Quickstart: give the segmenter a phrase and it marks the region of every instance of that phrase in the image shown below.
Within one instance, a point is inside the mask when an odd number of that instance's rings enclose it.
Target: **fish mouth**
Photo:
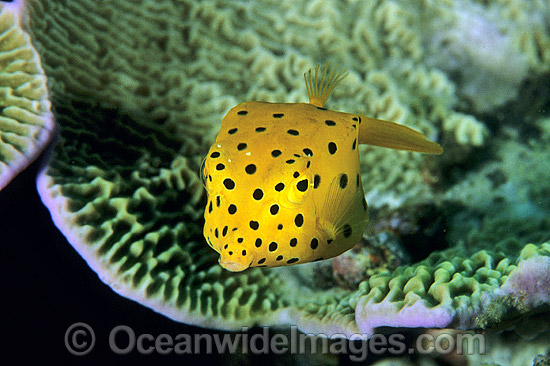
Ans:
[[[220,257],[219,260],[219,264],[225,269],[232,272],[240,272],[250,267],[250,264],[241,263],[234,261],[229,260],[225,258]]]

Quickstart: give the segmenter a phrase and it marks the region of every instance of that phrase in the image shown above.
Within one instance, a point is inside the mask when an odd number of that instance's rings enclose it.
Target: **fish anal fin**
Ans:
[[[328,71],[330,63],[328,63],[323,66],[322,72],[319,72],[320,65],[317,65],[314,70],[313,75],[311,69],[304,73],[304,78],[309,99],[309,103],[318,107],[323,107],[337,84],[347,76],[347,72],[344,70],[340,70],[337,68],[333,68],[329,73]]]
[[[392,122],[361,116],[362,122],[359,128],[359,143],[401,150],[440,155],[443,151],[442,147],[438,144],[427,139],[422,133],[403,125]]]

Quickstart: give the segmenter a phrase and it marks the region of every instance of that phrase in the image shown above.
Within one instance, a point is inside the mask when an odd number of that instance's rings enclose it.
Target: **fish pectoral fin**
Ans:
[[[422,133],[403,125],[392,122],[361,116],[362,120],[359,129],[359,143],[401,150],[440,155],[443,151],[442,147],[438,144],[427,139]]]
[[[325,232],[327,238],[334,240],[345,238],[346,230],[351,229],[355,237],[361,237],[368,222],[368,213],[363,207],[364,195],[362,189],[356,188],[352,185],[345,189],[340,188],[340,176],[336,176],[331,183],[327,191],[327,195],[319,212],[318,226]]]

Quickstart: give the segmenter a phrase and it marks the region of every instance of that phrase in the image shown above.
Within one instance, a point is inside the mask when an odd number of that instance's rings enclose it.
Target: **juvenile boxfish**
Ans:
[[[242,271],[249,267],[273,267],[304,263],[326,259],[339,255],[353,247],[361,238],[368,222],[368,209],[362,186],[358,143],[430,154],[442,154],[442,147],[428,140],[421,133],[400,124],[327,109],[323,107],[336,85],[345,77],[345,73],[333,70],[329,73],[327,64],[321,71],[318,66],[304,74],[309,103],[273,103],[252,101],[239,104],[230,110],[223,119],[219,133],[201,167],[201,174],[208,196],[205,212],[204,235],[208,244],[220,254],[219,264],[228,271]]]

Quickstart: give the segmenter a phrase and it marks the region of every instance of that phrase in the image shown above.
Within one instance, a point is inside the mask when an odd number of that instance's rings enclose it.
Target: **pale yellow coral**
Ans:
[[[485,139],[489,133],[487,128],[473,116],[457,112],[453,112],[444,119],[443,126],[443,130],[447,131],[455,136],[455,140],[458,144],[470,146],[479,146],[483,145]]]
[[[11,179],[33,161],[45,147],[52,135],[54,128],[54,121],[50,109],[50,104],[46,82],[46,77],[42,69],[40,58],[33,46],[30,37],[23,28],[23,9],[18,3],[8,4],[1,3],[0,8],[0,190],[4,187]]]

